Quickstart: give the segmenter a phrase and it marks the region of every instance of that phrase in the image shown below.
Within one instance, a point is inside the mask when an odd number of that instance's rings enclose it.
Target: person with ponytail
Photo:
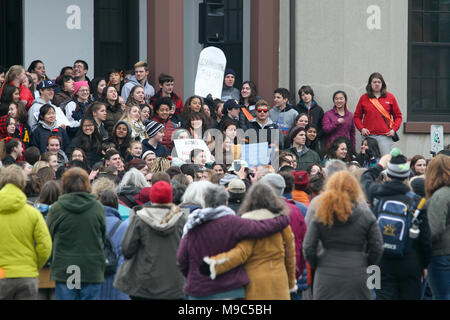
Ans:
[[[7,166],[13,164],[17,164],[17,159],[22,156],[23,148],[22,144],[21,143],[18,139],[10,138],[6,138],[0,141],[0,159],[3,166]]]
[[[24,67],[20,65],[12,65],[5,76],[5,80],[1,89],[0,90],[0,96],[3,91],[6,85],[13,85],[19,89],[20,101],[22,101],[26,107],[27,111],[30,108],[34,100],[33,94],[27,87],[23,85],[23,82],[26,77],[26,75]]]
[[[367,285],[367,275],[366,271],[368,266],[377,264],[383,253],[383,242],[381,233],[375,217],[366,204],[363,192],[357,179],[349,172],[345,170],[334,173],[327,182],[326,189],[318,199],[317,206],[313,218],[307,230],[303,245],[303,253],[311,268],[315,270],[313,286],[313,300],[371,300],[371,292]],[[323,246],[323,253],[318,255],[318,247],[320,241]]]

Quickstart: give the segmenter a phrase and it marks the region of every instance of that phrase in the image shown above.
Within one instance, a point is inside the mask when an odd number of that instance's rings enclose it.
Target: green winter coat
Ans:
[[[320,166],[320,156],[314,151],[304,146],[302,152],[299,154],[296,149],[295,146],[287,150],[294,154],[295,154],[296,158],[297,165],[296,170],[298,170],[307,171],[308,167],[313,164],[319,164]]]
[[[6,184],[0,191],[0,269],[0,273],[4,273],[4,278],[33,278],[38,276],[38,270],[42,268],[49,258],[51,253],[52,244],[49,232],[42,215],[39,211],[27,204],[27,199],[25,195],[19,188],[12,184]]]
[[[429,201],[427,211],[430,229],[432,236],[432,256],[450,255],[450,186],[444,186],[437,190],[432,196]]]
[[[52,205],[47,218],[47,223],[54,243],[51,264],[51,271],[50,276],[51,280],[62,282],[66,282],[68,277],[75,275],[73,270],[67,273],[69,265],[79,267],[82,283],[102,283],[104,279],[105,258],[104,253],[104,243],[106,228],[105,209],[96,199],[92,194],[81,192],[75,192],[60,196],[58,201]]]

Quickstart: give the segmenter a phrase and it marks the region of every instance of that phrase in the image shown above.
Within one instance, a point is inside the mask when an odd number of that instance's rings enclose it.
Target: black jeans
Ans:
[[[376,290],[376,300],[420,300],[421,296],[422,282],[421,283],[422,273],[420,263],[411,259],[390,260],[383,258],[380,263],[381,277],[381,288]]]

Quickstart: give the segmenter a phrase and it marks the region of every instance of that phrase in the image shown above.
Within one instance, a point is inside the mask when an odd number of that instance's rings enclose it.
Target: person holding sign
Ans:
[[[397,132],[402,124],[402,114],[394,95],[388,92],[386,84],[383,77],[379,72],[374,72],[369,78],[366,88],[366,93],[362,95],[357,105],[354,115],[354,121],[356,126],[364,137],[370,136],[376,139],[378,142],[380,150],[382,156],[389,153],[393,146],[393,142],[398,141]]]

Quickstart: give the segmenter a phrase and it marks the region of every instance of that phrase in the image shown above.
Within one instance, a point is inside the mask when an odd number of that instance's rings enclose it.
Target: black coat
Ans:
[[[404,270],[422,270],[427,267],[431,260],[431,233],[425,207],[419,217],[420,222],[420,233],[418,238],[412,240],[412,250],[400,258],[383,256],[381,263],[386,268],[400,268]],[[375,198],[386,197],[395,198],[396,195],[405,195],[410,191],[409,187],[400,180],[396,179],[383,183],[378,183],[374,182],[383,170],[383,169],[379,164],[369,169],[361,176],[361,184],[373,211]]]

